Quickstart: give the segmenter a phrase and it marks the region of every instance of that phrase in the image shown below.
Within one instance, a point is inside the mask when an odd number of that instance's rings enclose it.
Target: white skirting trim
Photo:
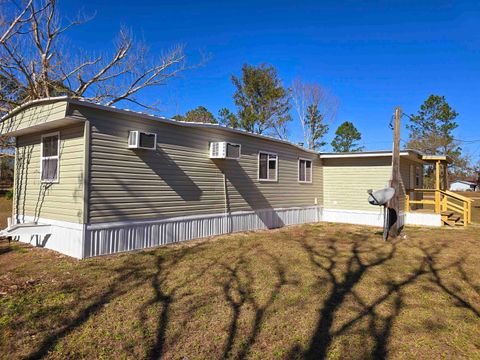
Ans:
[[[377,226],[383,227],[383,220],[384,216],[382,207],[378,207],[378,211],[361,211],[357,210],[335,209],[330,209],[324,208],[322,220],[329,222],[343,223],[364,225]],[[403,216],[400,216],[400,221],[403,225]]]
[[[383,227],[383,209],[379,207],[378,211],[363,211],[339,209],[328,209],[324,208],[323,211],[322,221],[355,224],[377,226]],[[407,225],[437,226],[441,226],[441,216],[437,214],[423,213],[413,213],[400,213],[400,218],[399,220],[400,226]]]
[[[36,221],[40,224],[49,224],[51,229],[51,234],[44,236],[26,234],[15,237],[20,241],[35,246],[43,247],[54,250],[69,256],[80,259],[84,257],[82,253],[83,249],[83,243],[84,225],[75,223],[40,218],[36,219],[30,216],[24,216],[21,220],[26,223]]]
[[[406,213],[406,223],[409,225],[422,225],[427,226],[438,227],[442,226],[441,215],[439,214],[424,213],[412,212],[408,212],[410,213]]]
[[[276,228],[288,225],[316,222],[321,220],[321,209],[318,205],[310,207],[302,207],[275,209],[268,209],[256,211],[245,211],[228,214],[217,214],[202,216],[192,216],[153,221],[95,224],[87,226],[85,236],[84,257],[89,257],[152,247],[198,238],[243,231]]]

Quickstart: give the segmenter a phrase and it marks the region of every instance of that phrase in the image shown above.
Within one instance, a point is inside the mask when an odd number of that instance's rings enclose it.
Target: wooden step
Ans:
[[[445,225],[452,226],[452,227],[456,226],[456,222],[455,221],[442,219],[442,220]]]
[[[462,226],[463,228],[464,224],[463,220],[460,220],[454,223],[456,224],[454,225],[458,226]]]
[[[454,213],[453,211],[442,211],[441,214],[443,216],[449,217],[455,214]]]
[[[456,222],[460,220],[461,218],[461,216],[457,214],[455,215],[453,215],[449,217],[449,220],[455,221]]]

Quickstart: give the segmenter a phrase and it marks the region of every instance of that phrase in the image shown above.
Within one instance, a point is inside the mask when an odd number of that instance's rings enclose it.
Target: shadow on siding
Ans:
[[[232,210],[232,194],[230,193],[228,183],[230,183],[238,193],[245,201],[249,208],[248,210],[253,210],[268,229],[281,227],[285,225],[283,221],[274,210],[266,212],[260,210],[273,210],[273,207],[259,188],[257,183],[253,181],[251,176],[245,171],[238,161],[224,160],[215,160],[214,163],[225,176],[227,182],[226,191],[226,210],[229,214]],[[276,183],[266,185],[269,186],[276,186]]]
[[[155,152],[140,150],[135,151],[136,155],[160,178],[185,201],[197,201],[201,200],[202,190],[165,151],[158,146]]]

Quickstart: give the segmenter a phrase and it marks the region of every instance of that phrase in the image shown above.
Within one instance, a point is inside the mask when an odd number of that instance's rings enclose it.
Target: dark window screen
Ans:
[[[269,172],[268,176],[269,180],[276,180],[276,155],[269,155]]]
[[[259,178],[262,179],[267,179],[267,167],[268,155],[266,154],[260,154],[259,169]]]
[[[226,155],[229,158],[239,158],[240,156],[240,145],[236,145],[228,143],[227,142]]]
[[[306,161],[306,169],[305,180],[308,182],[312,181],[312,165],[311,161]]]
[[[155,146],[155,136],[154,134],[150,134],[140,133],[140,142],[139,146],[145,148],[154,148]]]
[[[305,160],[300,160],[299,165],[299,181],[305,181]]]

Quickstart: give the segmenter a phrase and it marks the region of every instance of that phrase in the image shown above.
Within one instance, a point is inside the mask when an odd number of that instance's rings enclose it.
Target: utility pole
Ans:
[[[400,193],[400,121],[402,114],[401,107],[396,107],[394,117],[394,136],[392,154],[392,173],[390,183],[390,187],[395,188],[395,194],[388,204],[388,210],[387,208],[389,223],[389,237],[394,238],[398,236],[400,228],[398,220],[399,215]]]

